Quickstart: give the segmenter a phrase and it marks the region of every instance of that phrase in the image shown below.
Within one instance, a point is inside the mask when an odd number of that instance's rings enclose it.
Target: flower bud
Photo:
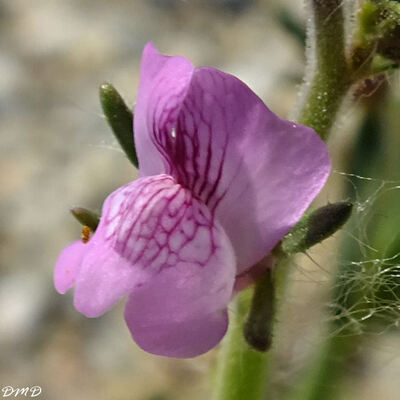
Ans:
[[[248,344],[256,350],[264,352],[268,350],[271,346],[272,340],[272,330],[275,306],[275,286],[274,282],[273,269],[269,268],[261,279],[256,284],[248,317],[244,327],[244,336]]]
[[[353,204],[346,202],[336,202],[338,203],[329,204],[318,209],[304,216],[300,221],[285,237],[282,241],[281,246],[284,253],[288,254],[292,254],[304,251],[327,238],[336,232],[347,221],[351,214]]]
[[[85,227],[87,227],[93,232],[95,232],[99,223],[100,219],[100,216],[96,213],[87,209],[80,207],[75,207],[70,210],[70,211],[75,218]]]

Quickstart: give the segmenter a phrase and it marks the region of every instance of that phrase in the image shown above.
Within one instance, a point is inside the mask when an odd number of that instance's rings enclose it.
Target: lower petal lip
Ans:
[[[189,358],[198,356],[210,350],[217,345],[224,336],[228,327],[228,319],[227,310],[220,310],[210,314],[201,315],[197,314],[190,318],[186,318],[181,321],[172,323],[172,321],[177,315],[171,315],[171,320],[165,319],[162,320],[154,318],[154,314],[145,308],[148,301],[144,304],[140,301],[140,294],[133,294],[128,301],[125,311],[125,319],[128,327],[135,342],[144,350],[150,353],[167,357],[182,358]]]

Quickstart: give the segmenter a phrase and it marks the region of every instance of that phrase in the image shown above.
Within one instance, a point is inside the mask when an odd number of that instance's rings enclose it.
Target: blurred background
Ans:
[[[211,65],[236,75],[250,86],[274,112],[285,118],[293,110],[304,70],[304,27],[307,16],[301,2],[257,0],[0,0],[0,375],[0,388],[9,385],[15,387],[42,386],[42,399],[73,400],[175,400],[208,398],[216,356],[216,350],[192,360],[175,360],[151,356],[138,349],[131,339],[122,317],[123,304],[101,318],[88,320],[73,309],[71,293],[61,297],[54,290],[52,280],[53,267],[61,249],[80,236],[80,225],[69,215],[69,209],[77,205],[99,210],[105,197],[112,191],[138,176],[113,138],[102,114],[98,98],[98,86],[105,81],[112,82],[130,105],[134,104],[138,81],[141,52],[146,42],[151,41],[165,54],[186,56],[196,65]],[[273,400],[285,398],[305,380],[317,347],[333,338],[349,336],[346,328],[351,327],[352,342],[348,343],[341,369],[341,400],[395,400],[400,398],[400,338],[398,327],[400,307],[398,293],[375,292],[390,280],[392,288],[398,286],[397,259],[400,243],[396,236],[400,220],[398,190],[400,179],[399,151],[400,115],[399,76],[391,75],[372,87],[343,109],[329,143],[334,166],[330,182],[318,199],[319,204],[349,199],[356,202],[354,216],[343,231],[296,260],[283,309],[277,317],[279,322],[273,350],[273,377],[270,387]],[[355,287],[359,294],[349,300],[350,289]],[[336,392],[335,382],[327,388]]]

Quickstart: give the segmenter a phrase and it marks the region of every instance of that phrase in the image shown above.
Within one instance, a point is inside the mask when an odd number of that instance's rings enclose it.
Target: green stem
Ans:
[[[269,346],[273,327],[272,319],[274,312],[273,307],[278,299],[273,291],[277,289],[282,294],[285,288],[287,269],[290,258],[285,255],[278,246],[272,254],[273,267],[269,264],[269,269],[253,288],[245,290],[238,295],[231,313],[230,326],[228,333],[224,341],[217,369],[216,383],[213,400],[265,400],[268,386],[268,369],[270,361],[270,351],[258,351],[251,347],[246,340],[244,333],[247,328],[247,335],[249,328],[256,336],[258,346],[261,336],[263,344]],[[264,315],[265,321],[261,320],[255,315],[257,311]],[[270,263],[267,259],[263,261]],[[250,340],[254,346],[254,341]]]
[[[311,0],[311,4],[313,16],[313,30],[314,34],[312,46],[314,48],[315,66],[312,77],[305,85],[307,89],[303,102],[303,106],[296,118],[300,123],[312,127],[320,136],[323,140],[327,139],[343,99],[350,86],[350,73],[345,55],[344,22],[342,0]]]
[[[253,289],[247,289],[239,294],[235,302],[234,307],[231,313],[230,326],[227,336],[224,340],[217,371],[216,383],[213,400],[259,400],[264,399],[264,395],[266,388],[266,379],[269,357],[268,353],[257,351],[250,347],[244,338],[243,331],[250,306]]]

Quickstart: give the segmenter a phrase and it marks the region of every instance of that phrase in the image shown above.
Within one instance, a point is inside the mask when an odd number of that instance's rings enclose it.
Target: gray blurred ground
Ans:
[[[236,75],[252,87],[274,111],[283,116],[293,107],[297,87],[287,78],[301,76],[303,63],[301,47],[277,25],[275,14],[279,2],[266,1],[212,0],[203,1],[177,0],[1,0],[0,5],[0,328],[0,387],[10,385],[17,387],[40,385],[44,392],[40,398],[63,400],[107,400],[206,399],[210,377],[208,370],[216,357],[214,352],[195,360],[177,361],[150,356],[139,350],[132,341],[123,321],[121,305],[100,319],[86,319],[73,309],[71,295],[59,296],[52,287],[52,270],[59,251],[80,235],[80,227],[67,213],[71,206],[80,205],[99,209],[107,193],[136,178],[136,173],[114,141],[103,118],[98,101],[98,86],[105,80],[114,83],[130,104],[134,104],[141,52],[145,43],[152,40],[163,53],[185,55],[197,65],[212,65]],[[286,1],[294,15],[302,15],[301,7]]]

